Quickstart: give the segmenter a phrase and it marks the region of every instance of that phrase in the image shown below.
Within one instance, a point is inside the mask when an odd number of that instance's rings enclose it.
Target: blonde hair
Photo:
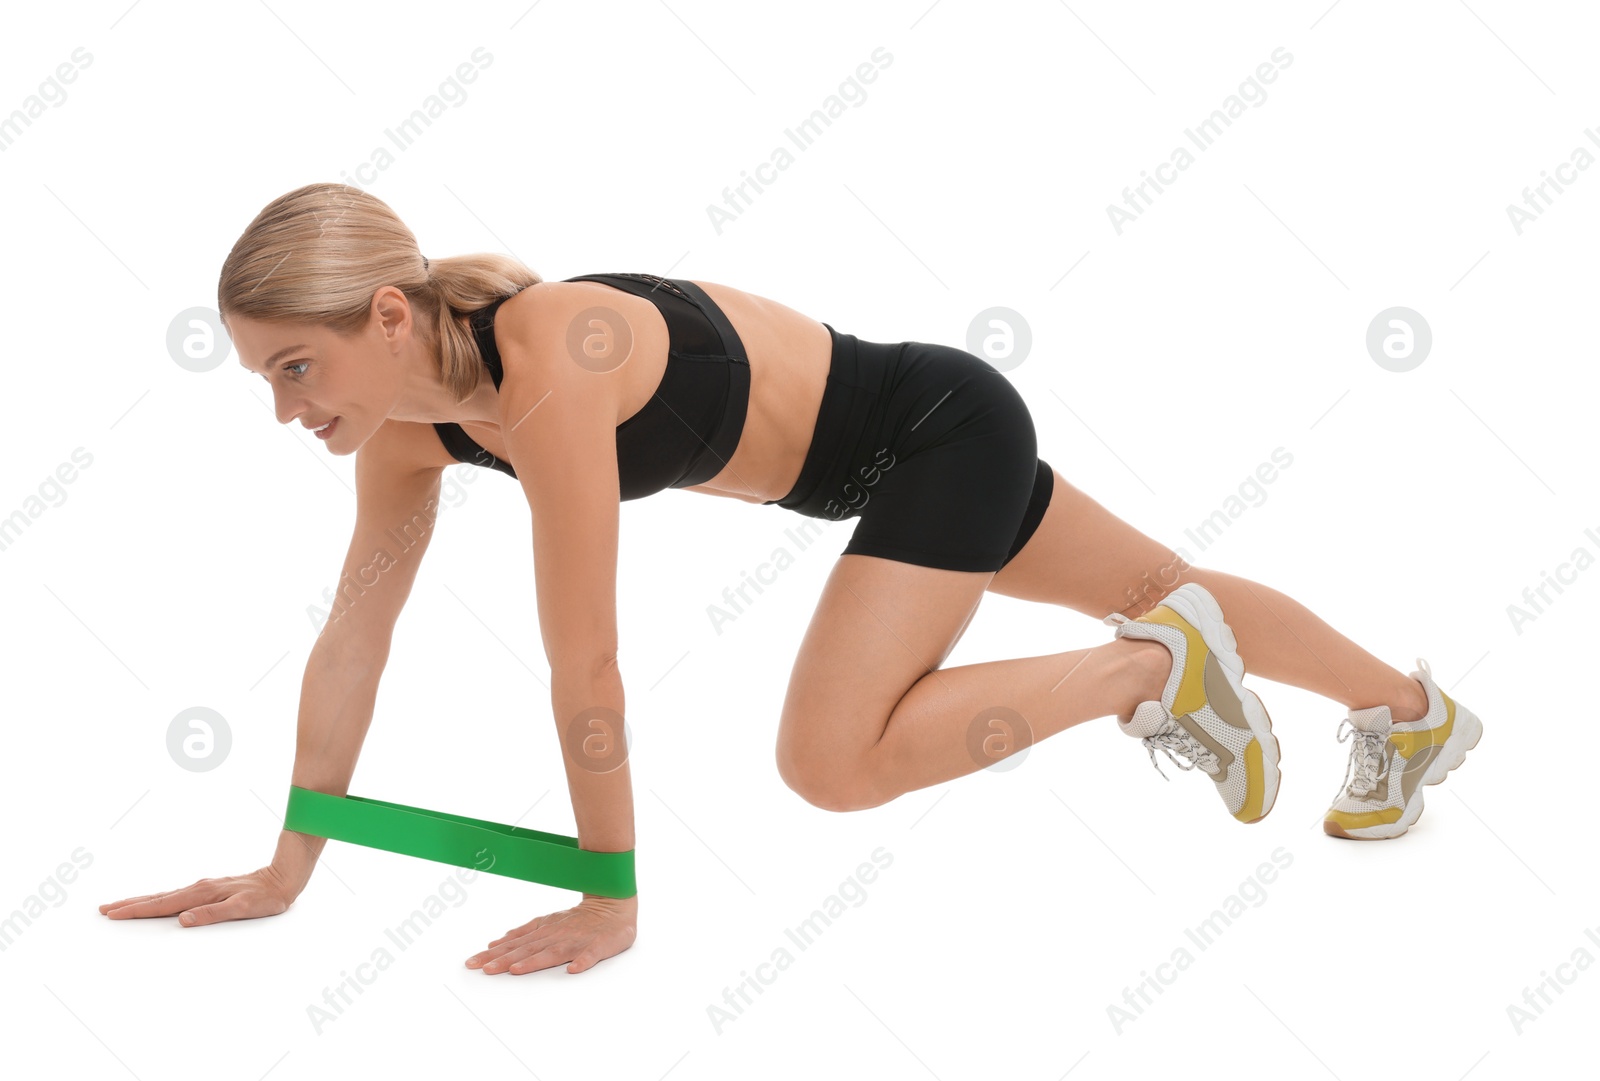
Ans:
[[[319,326],[349,337],[366,325],[376,289],[390,284],[403,292],[413,308],[419,333],[428,349],[437,348],[441,380],[460,403],[470,397],[486,373],[482,357],[468,323],[468,314],[544,279],[509,255],[483,253],[425,260],[412,233],[386,203],[356,187],[338,183],[313,183],[286,193],[265,206],[236,241],[223,264],[218,285],[218,312],[225,328],[231,314],[263,321]]]

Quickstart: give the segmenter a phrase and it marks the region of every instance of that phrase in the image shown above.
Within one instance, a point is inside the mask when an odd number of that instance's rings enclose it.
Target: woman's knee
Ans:
[[[860,771],[820,757],[788,754],[781,745],[776,756],[778,771],[785,784],[808,803],[820,809],[838,812],[861,810],[878,805],[861,779]]]

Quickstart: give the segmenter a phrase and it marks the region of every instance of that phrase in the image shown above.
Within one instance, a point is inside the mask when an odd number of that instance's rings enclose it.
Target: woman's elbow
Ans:
[[[617,678],[620,674],[617,661],[617,651],[615,647],[605,649],[576,652],[549,657],[553,680],[587,682]]]

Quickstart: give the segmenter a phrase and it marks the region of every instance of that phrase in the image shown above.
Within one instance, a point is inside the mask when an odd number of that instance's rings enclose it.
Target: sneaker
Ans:
[[[1477,745],[1483,730],[1478,717],[1438,689],[1426,661],[1418,657],[1419,670],[1410,674],[1425,687],[1431,708],[1424,718],[1409,722],[1393,722],[1388,705],[1349,710],[1339,729],[1339,742],[1354,736],[1344,789],[1326,814],[1323,825],[1326,834],[1353,839],[1388,839],[1405,833],[1423,810],[1423,786],[1438,783],[1463,762],[1467,751]]]
[[[1230,814],[1245,823],[1259,821],[1273,808],[1279,785],[1279,747],[1272,732],[1270,718],[1258,697],[1240,683],[1245,669],[1218,602],[1205,588],[1193,582],[1179,586],[1151,611],[1135,620],[1114,612],[1102,621],[1116,628],[1115,636],[1158,640],[1172,652],[1174,663],[1160,700],[1141,703],[1127,722],[1118,721],[1124,732],[1143,741],[1158,772],[1154,751],[1160,749],[1181,769],[1199,768],[1213,779]]]

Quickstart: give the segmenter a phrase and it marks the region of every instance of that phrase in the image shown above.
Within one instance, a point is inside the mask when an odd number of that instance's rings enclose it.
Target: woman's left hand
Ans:
[[[634,943],[636,935],[637,895],[622,899],[587,895],[579,904],[569,909],[538,917],[491,942],[485,950],[467,959],[466,967],[479,969],[488,974],[502,973],[523,974],[567,963],[567,973],[574,974],[587,970],[599,961],[623,952]]]

